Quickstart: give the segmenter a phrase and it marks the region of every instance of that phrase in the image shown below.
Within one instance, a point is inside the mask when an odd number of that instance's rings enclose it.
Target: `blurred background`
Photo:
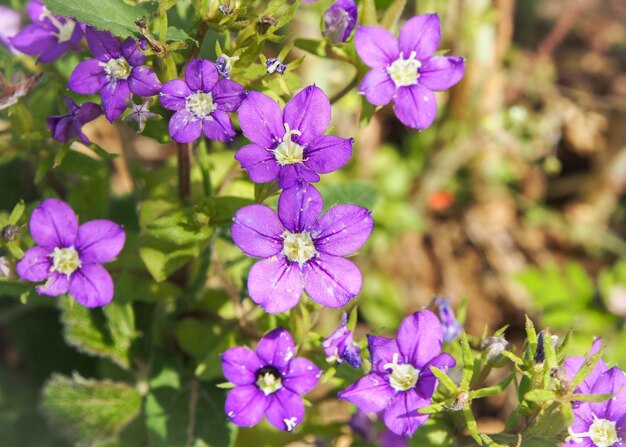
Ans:
[[[361,128],[361,97],[353,90],[337,101],[333,108],[334,134],[357,139],[351,163],[339,172],[325,176],[319,187],[324,197],[361,194],[361,204],[371,208],[376,225],[370,241],[355,260],[363,271],[364,287],[357,301],[360,316],[357,335],[394,331],[404,316],[429,304],[434,295],[448,295],[469,333],[476,337],[509,324],[506,336],[520,351],[526,313],[539,329],[547,327],[562,337],[572,328],[574,352],[587,352],[593,336],[602,336],[607,344],[605,359],[626,368],[626,200],[626,3],[622,0],[422,0],[409,3],[404,16],[435,11],[441,15],[443,34],[441,48],[466,57],[467,73],[461,83],[438,96],[440,111],[436,124],[424,132],[410,131],[397,121],[390,106],[381,109]],[[153,191],[175,184],[175,146],[138,135],[121,124],[111,125],[102,117],[85,128],[90,138],[106,151],[125,155],[102,164],[93,162],[93,153],[79,144],[71,146],[78,155],[67,156],[57,171],[45,174],[45,187],[57,188],[58,176],[64,176],[62,190],[78,205],[82,220],[95,217],[113,201],[113,214],[134,206],[129,194],[137,187]],[[51,371],[88,370],[90,359],[64,346],[56,309],[45,305],[22,311],[2,304],[0,308],[0,380],[20,390],[19,398],[36,419],[35,395]],[[8,214],[18,200],[34,201],[41,195],[40,163],[55,164],[55,154],[33,161],[29,139],[19,145],[5,144],[0,151],[0,210]],[[306,53],[296,47],[287,56],[287,62],[306,56],[297,71],[306,85],[315,82],[332,97],[349,85],[356,70],[351,65]],[[250,197],[255,190],[231,156],[243,141],[237,141],[228,149],[213,155],[211,176],[217,194]],[[320,15],[330,4],[329,0],[302,7],[291,29],[294,38],[320,39]],[[49,95],[58,95],[63,77],[50,77],[31,93],[30,110],[44,119],[59,106]],[[499,398],[485,400],[475,409],[480,425],[498,431],[512,403]],[[327,335],[337,326],[336,311],[324,311],[315,331]],[[8,401],[0,394],[4,423],[12,423],[11,409],[21,406],[15,395]],[[239,285],[249,263],[223,273]],[[215,35],[209,33],[201,53],[213,59]],[[77,60],[74,56],[56,65],[60,73],[71,71]],[[224,265],[240,256],[236,248],[224,246]],[[326,412],[331,419],[349,411],[343,406]],[[0,119],[0,139],[10,130],[8,120]],[[200,189],[202,174],[194,167],[193,180]],[[139,171],[152,172],[138,187]],[[375,2],[382,13],[391,1]],[[217,277],[211,287],[225,287]]]

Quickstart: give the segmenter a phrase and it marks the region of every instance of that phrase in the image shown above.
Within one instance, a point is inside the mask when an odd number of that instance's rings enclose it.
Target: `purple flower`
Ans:
[[[239,109],[239,121],[244,135],[253,143],[238,150],[235,157],[248,172],[251,180],[257,183],[270,182],[278,179],[279,188],[290,188],[300,180],[307,182],[316,182],[320,179],[319,175],[337,170],[345,164],[351,156],[353,139],[347,139],[323,134],[329,126],[331,117],[331,106],[329,100],[321,89],[315,86],[309,86],[294,96],[286,105],[283,112],[275,101],[267,96],[257,92],[250,92]]]
[[[236,135],[227,112],[235,112],[238,108],[245,95],[244,89],[240,84],[226,79],[218,80],[218,72],[215,65],[208,60],[194,59],[187,66],[185,70],[185,80],[173,80],[165,83],[161,91],[160,101],[165,108],[176,111],[169,121],[169,134],[176,142],[185,143],[197,140],[203,132],[208,139],[219,141],[229,141]]]
[[[380,447],[409,447],[408,439],[405,437],[397,435],[385,428],[381,431],[375,430],[375,423],[379,417],[382,418],[383,414],[373,415],[369,415],[359,410],[353,414],[349,422],[351,429],[361,435],[366,443],[371,443],[375,440],[378,440]]]
[[[138,129],[138,133],[143,132],[147,119],[161,119],[161,116],[155,113],[149,111],[148,105],[150,101],[149,99],[140,104],[137,104],[131,101],[131,112],[127,116],[123,118],[123,121],[136,121]]]
[[[51,132],[54,139],[61,142],[66,142],[76,137],[80,139],[84,144],[89,145],[91,142],[82,131],[82,126],[87,123],[93,120],[102,114],[102,108],[98,104],[91,102],[87,102],[79,106],[69,97],[62,97],[67,105],[69,113],[65,115],[57,115],[48,117],[47,122],[48,127]]]
[[[442,296],[438,296],[433,299],[433,304],[438,313],[439,318],[442,324],[443,330],[444,331],[443,340],[448,343],[453,341],[459,336],[463,329],[463,326],[458,322],[450,305],[450,299]]]
[[[363,62],[372,68],[364,77],[358,91],[365,95],[368,101],[377,106],[383,106],[394,100],[394,112],[401,122],[407,126],[421,130],[430,126],[434,120],[437,110],[436,98],[433,91],[446,90],[458,82],[463,77],[465,70],[464,58],[455,56],[435,56],[440,40],[441,29],[438,14],[426,14],[416,16],[406,22],[400,31],[398,40],[385,28],[362,26],[357,29],[355,40],[356,49]]]
[[[81,304],[87,307],[95,307],[107,305],[113,298],[114,286],[110,275],[100,264],[112,261],[121,251],[125,242],[125,232],[121,226],[109,220],[93,220],[79,226],[77,216],[68,204],[56,199],[46,199],[32,213],[29,224],[31,235],[37,245],[27,250],[23,259],[17,263],[17,272],[20,279],[35,282],[47,281],[42,285],[35,288],[40,295],[58,296],[68,293]]]
[[[567,430],[569,434],[566,440],[566,446],[600,447],[621,446],[626,439],[626,376],[622,370],[617,367],[607,369],[605,364],[598,364],[592,373],[586,378],[577,391],[592,394],[612,394],[613,397],[602,402],[581,402],[574,406],[574,421]]]
[[[224,377],[237,386],[228,393],[225,405],[225,413],[235,425],[246,427],[254,426],[259,423],[265,415],[271,424],[280,430],[292,431],[302,422],[304,415],[304,406],[300,396],[312,390],[318,382],[322,372],[316,365],[307,359],[295,356],[294,342],[289,332],[280,327],[266,334],[259,342],[255,351],[248,348],[239,346],[229,349],[221,355]]]
[[[31,55],[40,55],[39,62],[52,62],[67,51],[75,47],[83,35],[82,29],[77,22],[70,18],[64,18],[51,13],[40,1],[31,1],[27,7],[27,13],[33,23],[25,27],[14,37],[10,39],[11,45],[21,52]]]
[[[346,362],[357,369],[361,367],[362,361],[360,354],[360,348],[353,340],[352,335],[352,331],[348,329],[347,325],[348,321],[347,314],[343,313],[340,326],[328,337],[323,341],[322,345],[327,356],[327,361],[341,363]]]
[[[0,44],[4,45],[10,53],[17,53],[10,41],[12,37],[13,37],[19,32],[21,23],[21,17],[20,13],[12,9],[2,5],[0,5]]]
[[[356,265],[343,257],[360,249],[369,237],[374,223],[367,209],[352,205],[335,205],[320,217],[323,206],[322,197],[315,188],[307,183],[282,191],[278,203],[278,215],[269,207],[262,205],[252,205],[244,207],[237,212],[231,232],[235,244],[246,254],[264,259],[254,264],[249,273],[248,288],[251,299],[270,313],[286,312],[297,304],[304,288],[310,298],[322,305],[335,308],[344,306],[360,292],[363,277]]]
[[[161,90],[161,84],[153,71],[149,68],[143,65],[146,61],[146,57],[139,49],[136,41],[129,37],[123,43],[108,32],[95,30],[89,26],[86,31],[86,37],[89,48],[95,58],[84,61],[77,65],[69,79],[68,86],[72,91],[83,94],[93,94],[100,92],[106,118],[111,122],[118,118],[126,109],[132,93],[144,97],[153,96]]]
[[[358,11],[354,0],[337,0],[324,14],[324,28],[323,35],[330,37],[335,43],[344,42],[348,39],[357,22]]]
[[[432,312],[426,310],[416,313],[404,319],[398,331],[396,340],[368,335],[368,344],[371,356],[372,368],[371,372],[343,391],[337,396],[352,403],[365,413],[375,413],[384,411],[383,420],[388,429],[397,435],[410,436],[428,419],[428,415],[418,413],[419,409],[430,404],[432,396],[438,384],[437,380],[430,370],[430,365],[444,370],[455,366],[456,362],[449,354],[441,352],[443,331],[440,322]]]

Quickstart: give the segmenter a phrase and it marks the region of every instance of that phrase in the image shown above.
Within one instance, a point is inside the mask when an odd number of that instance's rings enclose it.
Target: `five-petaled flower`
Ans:
[[[23,53],[31,55],[39,55],[39,62],[47,63],[53,61],[70,49],[79,48],[76,44],[82,39],[83,33],[80,25],[71,18],[64,18],[50,12],[43,3],[35,0],[30,2],[27,7],[27,13],[33,23],[26,26],[10,40],[12,46]]]
[[[304,288],[310,298],[327,307],[342,307],[358,294],[361,288],[362,277],[357,265],[343,257],[360,249],[369,237],[374,223],[367,209],[353,205],[335,205],[320,217],[323,206],[322,197],[314,187],[308,184],[301,184],[281,192],[278,203],[278,215],[269,207],[262,205],[251,205],[244,207],[237,212],[231,232],[235,244],[248,255],[261,258],[250,270],[248,280],[248,291],[252,300],[272,314],[289,310],[298,303]]]
[[[430,404],[432,396],[437,386],[438,381],[430,369],[431,366],[444,370],[455,366],[456,362],[449,354],[441,352],[443,337],[442,327],[436,316],[428,310],[415,313],[404,319],[398,331],[396,339],[373,336],[368,336],[368,344],[371,357],[372,368],[371,372],[343,391],[337,397],[351,402],[364,412],[373,413],[384,411],[383,421],[389,430],[398,435],[411,436],[428,418],[428,414],[420,414],[417,410]]]
[[[573,402],[575,420],[568,429],[569,435],[566,440],[566,446],[597,447],[608,447],[621,446],[626,439],[626,375],[617,367],[609,368],[605,362],[600,359],[594,368],[580,384],[575,391],[582,394],[610,394],[614,396],[609,399],[601,402]],[[570,381],[586,362],[585,357],[570,357],[565,360],[563,366],[567,377]],[[595,354],[600,349],[601,339],[596,339],[589,354]]]
[[[105,306],[113,299],[114,287],[111,275],[100,265],[112,261],[121,251],[125,242],[125,232],[121,226],[109,220],[92,220],[79,226],[77,216],[69,205],[57,199],[46,199],[32,213],[29,224],[31,236],[37,245],[27,250],[23,259],[17,263],[17,272],[20,279],[35,282],[47,281],[42,285],[35,288],[40,295],[57,296],[68,293],[81,304],[87,307]]]
[[[347,314],[343,312],[340,326],[329,336],[321,343],[327,356],[327,361],[341,363],[346,362],[355,368],[360,368],[362,363],[360,352],[360,348],[353,340],[353,333],[348,327],[348,321]]]
[[[279,188],[290,188],[300,180],[308,182],[317,182],[320,178],[318,174],[328,173],[337,170],[347,162],[351,156],[353,140],[323,134],[329,126],[331,117],[331,106],[329,100],[321,89],[315,86],[309,86],[298,93],[286,104],[283,112],[275,101],[262,93],[250,92],[239,110],[239,120],[243,133],[253,143],[238,150],[235,157],[248,172],[251,180],[258,183],[269,182],[278,179]]]
[[[360,85],[359,92],[365,95],[369,102],[378,106],[383,106],[394,100],[394,112],[401,122],[407,126],[421,130],[430,126],[434,120],[437,112],[436,98],[433,91],[445,90],[458,83],[465,73],[465,63],[463,57],[451,56],[435,56],[440,40],[441,31],[439,18],[436,13],[415,16],[404,24],[397,39],[386,29],[378,27],[362,26],[357,29],[355,40],[356,49],[363,62],[373,69],[365,75]]]
[[[69,97],[63,97],[64,100],[67,105],[69,113],[65,115],[58,115],[47,117],[47,125],[52,134],[53,138],[58,141],[67,142],[75,137],[88,146],[91,142],[82,131],[82,126],[87,123],[93,120],[102,114],[102,108],[98,104],[91,102],[86,102],[79,106]]]
[[[208,139],[219,141],[229,141],[236,135],[227,112],[235,112],[246,95],[243,86],[233,81],[226,79],[219,80],[218,71],[215,65],[208,60],[194,59],[187,66],[185,70],[185,80],[174,80],[166,82],[161,89],[160,101],[165,108],[176,111],[169,121],[169,134],[176,142],[183,143],[193,142],[199,138],[203,132]]]
[[[139,50],[137,41],[128,37],[123,43],[108,32],[95,30],[89,26],[86,31],[86,37],[89,48],[95,58],[84,61],[76,66],[69,79],[68,86],[72,91],[83,94],[93,94],[100,92],[106,118],[111,122],[118,118],[127,107],[132,94],[144,97],[156,95],[161,90],[161,84],[156,75],[151,69],[143,65],[146,61],[146,56]]]
[[[313,363],[306,358],[296,357],[294,341],[288,331],[280,327],[266,334],[259,342],[255,351],[245,347],[236,347],[229,349],[222,354],[222,367],[225,378],[237,386],[228,393],[225,405],[225,413],[235,425],[246,427],[254,426],[259,423],[265,415],[271,424],[280,430],[292,431],[302,422],[304,415],[304,405],[300,396],[312,390],[319,380],[322,371]]]

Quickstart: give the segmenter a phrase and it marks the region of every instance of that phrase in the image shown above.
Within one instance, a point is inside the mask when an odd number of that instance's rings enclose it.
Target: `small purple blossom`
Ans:
[[[626,374],[617,367],[609,368],[601,359],[592,371],[576,389],[576,393],[593,394],[610,394],[614,396],[606,401],[598,402],[577,402],[573,404],[575,420],[568,429],[569,435],[566,440],[566,446],[597,447],[612,447],[621,446],[626,439]],[[583,357],[572,357],[565,360],[564,367],[567,376],[571,380],[587,359]],[[598,351],[601,342],[598,338],[592,347],[591,354]]]
[[[59,199],[46,199],[32,213],[29,224],[31,236],[37,245],[26,251],[24,258],[17,263],[17,272],[20,279],[33,282],[47,281],[42,285],[35,288],[38,294],[48,296],[58,296],[68,293],[82,305],[88,307],[97,307],[106,305],[113,299],[114,287],[110,274],[100,265],[111,261],[119,254],[125,244],[125,232],[121,226],[109,220],[92,220],[79,226],[77,216],[69,205]]]
[[[270,182],[278,179],[279,188],[290,188],[300,180],[307,182],[316,182],[320,179],[319,175],[334,171],[342,167],[351,157],[353,140],[323,134],[329,126],[331,117],[331,106],[327,97],[321,89],[313,85],[305,88],[297,94],[286,104],[283,112],[274,100],[259,92],[250,92],[239,110],[239,120],[243,133],[253,143],[238,150],[235,157],[248,172],[251,180],[257,183]]]
[[[404,125],[421,130],[430,126],[434,120],[437,112],[437,105],[434,91],[446,90],[460,81],[465,72],[464,58],[455,56],[435,56],[440,40],[441,32],[440,21],[437,14],[417,15],[404,24],[397,40],[387,29],[370,26],[362,26],[357,29],[355,40],[356,50],[365,64],[372,68],[364,77],[358,91],[365,95],[368,101],[377,106],[384,106],[393,100],[395,114]]]
[[[131,101],[131,110],[127,116],[123,118],[123,121],[129,122],[134,121],[137,123],[138,133],[141,133],[145,129],[146,121],[150,119],[161,119],[160,115],[149,111],[148,107],[150,100],[148,99],[141,104],[137,104]]]
[[[78,138],[82,142],[88,146],[91,142],[82,131],[82,126],[87,123],[95,119],[102,114],[102,108],[98,104],[91,102],[87,102],[79,106],[69,97],[63,97],[68,109],[69,114],[51,116],[47,118],[47,125],[54,139],[61,142],[67,142],[74,138]]]
[[[337,0],[324,14],[324,28],[323,35],[328,37],[336,43],[345,42],[349,37],[357,22],[358,12],[357,6],[353,0]]]
[[[220,76],[225,79],[230,79],[232,69],[234,64],[240,58],[237,56],[228,56],[222,53],[216,60],[215,65],[217,69]]]
[[[406,437],[397,435],[385,428],[382,430],[376,430],[375,425],[378,419],[382,419],[383,415],[379,413],[378,415],[371,414],[369,415],[359,410],[352,415],[352,416],[348,424],[352,430],[360,434],[366,443],[371,443],[376,440],[379,442],[380,447],[409,447],[409,443]]]
[[[458,322],[451,307],[449,298],[441,296],[438,296],[433,299],[433,307],[436,309],[444,331],[443,340],[448,343],[454,341],[460,335],[463,330],[463,326]]]
[[[353,340],[353,333],[348,327],[348,321],[347,314],[343,313],[340,326],[328,337],[321,343],[327,356],[327,361],[341,363],[346,362],[357,369],[361,367],[362,361],[360,354],[360,348]]]
[[[68,88],[77,93],[84,94],[94,94],[100,92],[106,119],[111,122],[118,118],[127,107],[132,94],[145,97],[153,96],[161,90],[161,84],[156,75],[151,69],[143,65],[146,61],[146,57],[140,50],[135,39],[129,38],[122,42],[105,31],[99,31],[87,26],[86,35],[88,46],[95,58],[84,61],[76,66],[69,79]]]
[[[224,377],[237,386],[228,393],[225,405],[225,413],[234,424],[244,427],[250,427],[258,424],[264,415],[272,425],[283,431],[292,431],[302,422],[305,412],[301,396],[310,391],[317,385],[322,372],[315,364],[303,357],[295,357],[295,346],[291,334],[280,326],[267,334],[259,341],[255,352],[248,348],[239,346],[229,349],[221,355]]]
[[[169,134],[176,142],[185,143],[197,140],[203,132],[208,139],[219,141],[229,141],[236,135],[227,112],[235,112],[245,97],[245,92],[242,85],[227,79],[219,80],[217,67],[209,60],[195,59],[188,64],[185,70],[185,80],[173,80],[165,83],[161,91],[160,101],[165,108],[176,111],[169,121]]]
[[[40,55],[39,62],[47,63],[55,60],[64,53],[69,50],[77,48],[76,44],[82,39],[83,33],[79,24],[71,18],[64,18],[50,12],[42,2],[32,0],[27,6],[27,13],[33,23],[26,26],[10,40],[11,45],[18,50],[29,55]]]
[[[283,62],[276,58],[269,58],[266,62],[266,68],[268,75],[271,75],[275,73],[278,73],[283,76],[287,68],[286,64],[282,63]]]
[[[435,315],[429,310],[423,310],[405,318],[400,326],[396,339],[368,335],[368,344],[371,356],[372,371],[347,389],[339,393],[338,397],[352,403],[365,413],[376,413],[384,411],[383,418],[385,424],[390,431],[401,436],[412,436],[416,429],[427,421],[429,415],[419,413],[419,409],[429,405],[438,381],[430,369],[431,366],[444,370],[455,366],[456,362],[449,354],[441,352],[443,337],[441,324]]]
[[[373,221],[367,209],[353,205],[335,205],[320,217],[323,206],[322,197],[314,187],[307,183],[282,191],[278,203],[278,215],[269,207],[262,205],[252,205],[241,208],[236,214],[231,232],[235,244],[246,254],[263,259],[252,266],[248,278],[248,291],[252,300],[270,313],[279,313],[289,310],[298,303],[304,289],[310,298],[320,304],[333,308],[342,307],[358,294],[361,288],[362,276],[357,266],[351,261],[342,257],[360,249],[367,240],[373,227]]]
[[[10,41],[20,31],[21,21],[21,17],[20,13],[3,5],[0,5],[0,44],[6,47],[9,52],[13,54],[17,52]]]

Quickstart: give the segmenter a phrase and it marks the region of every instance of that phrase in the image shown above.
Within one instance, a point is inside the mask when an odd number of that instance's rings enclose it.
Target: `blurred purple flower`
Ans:
[[[65,115],[57,115],[48,117],[47,121],[47,125],[52,134],[53,139],[62,142],[67,142],[74,138],[78,138],[82,142],[88,146],[91,142],[82,131],[82,126],[87,123],[95,119],[102,114],[102,108],[98,104],[91,102],[87,102],[79,106],[69,97],[62,97],[67,105],[69,113]]]
[[[263,259],[252,266],[248,279],[248,289],[251,299],[270,313],[279,313],[289,310],[298,303],[304,289],[312,300],[327,307],[342,307],[358,294],[361,288],[362,277],[357,265],[343,257],[360,249],[369,237],[374,223],[367,209],[353,205],[335,205],[320,217],[323,206],[322,197],[314,187],[307,183],[282,191],[278,203],[278,215],[269,207],[262,205],[252,205],[241,208],[236,214],[231,232],[235,244],[246,254]]]
[[[203,132],[208,139],[219,141],[229,141],[236,135],[227,112],[235,112],[245,97],[245,92],[243,86],[230,80],[225,79],[219,80],[216,66],[208,60],[194,59],[187,66],[185,70],[185,80],[173,80],[165,83],[161,91],[160,101],[165,108],[176,111],[169,121],[169,134],[176,141],[180,143],[187,143],[197,140]]]
[[[397,40],[387,29],[370,26],[362,26],[357,29],[355,40],[356,50],[365,64],[372,68],[365,76],[360,85],[359,92],[365,95],[368,101],[377,106],[384,106],[393,100],[395,114],[405,126],[422,130],[430,126],[434,120],[437,112],[437,106],[434,91],[445,90],[458,83],[465,73],[465,58],[454,56],[435,56],[440,40],[441,31],[439,18],[436,13],[415,16],[404,24]]]
[[[290,188],[300,180],[307,182],[316,182],[320,180],[319,174],[329,173],[342,167],[351,157],[353,140],[323,134],[329,126],[331,117],[331,104],[321,88],[310,86],[297,93],[286,105],[283,112],[274,100],[259,92],[250,92],[239,110],[239,120],[243,133],[253,143],[238,150],[235,157],[248,172],[251,180],[257,183],[270,182],[278,179],[279,188]]]
[[[152,119],[161,119],[161,115],[154,113],[149,111],[148,105],[150,101],[149,98],[140,104],[137,104],[131,101],[131,112],[122,120],[128,122],[133,121],[137,122],[138,132],[139,133],[143,132],[147,120]]]
[[[329,362],[335,361],[339,363],[347,362],[352,366],[357,369],[361,367],[362,361],[360,354],[360,347],[352,340],[353,332],[347,328],[348,320],[347,314],[343,312],[340,326],[328,337],[321,343],[324,349]]]
[[[323,35],[330,37],[335,43],[344,42],[348,39],[357,22],[358,10],[354,0],[337,0],[324,14],[324,28]]]
[[[30,55],[40,55],[38,61],[45,63],[52,62],[68,50],[79,47],[75,45],[82,39],[83,33],[81,28],[77,22],[70,18],[64,18],[50,12],[43,3],[35,0],[30,2],[27,6],[27,13],[33,23],[26,26],[10,40],[11,45],[21,52]]]
[[[359,410],[352,415],[349,424],[350,428],[361,435],[366,443],[371,443],[375,440],[378,440],[380,447],[409,447],[409,443],[406,437],[397,435],[385,428],[381,431],[375,429],[375,423],[379,417],[381,420],[384,414],[369,415]]]
[[[229,349],[221,355],[224,377],[237,386],[228,393],[225,405],[225,413],[235,425],[246,427],[257,425],[265,415],[270,423],[277,428],[284,431],[292,431],[302,422],[304,415],[304,406],[300,396],[312,390],[317,384],[322,372],[316,365],[307,359],[295,356],[295,346],[291,335],[284,328],[280,327],[265,335],[259,342],[255,351],[248,348],[239,346]]]
[[[463,330],[463,326],[458,322],[451,307],[449,298],[441,296],[438,296],[433,299],[433,305],[436,309],[444,331],[443,340],[448,343],[454,341],[460,335]]]
[[[21,24],[21,17],[20,13],[3,5],[0,5],[0,44],[4,45],[10,53],[15,54],[16,50],[11,43],[11,38],[15,36],[19,32]]]
[[[23,259],[17,263],[17,272],[20,279],[33,282],[47,281],[42,285],[35,288],[38,294],[48,296],[58,296],[68,293],[82,305],[88,307],[97,307],[106,305],[113,299],[114,287],[110,274],[100,265],[111,261],[119,254],[125,244],[125,232],[121,226],[109,220],[93,220],[79,226],[77,216],[69,205],[57,199],[46,199],[32,213],[29,224],[31,236],[37,245],[27,250]]]
[[[139,49],[135,39],[129,38],[122,42],[105,31],[99,31],[87,26],[86,35],[88,46],[95,58],[84,61],[76,66],[69,79],[68,86],[72,91],[83,94],[93,94],[100,92],[106,118],[111,122],[118,118],[127,107],[133,93],[139,96],[147,97],[157,94],[161,88],[161,84],[154,72],[149,68],[143,65],[146,61],[146,57]]]
[[[411,436],[419,426],[425,423],[430,415],[418,413],[419,409],[429,405],[439,380],[430,371],[431,366],[444,370],[455,366],[456,362],[449,354],[441,352],[443,340],[441,324],[432,312],[426,310],[416,313],[404,319],[398,331],[396,340],[368,335],[368,344],[371,356],[372,371],[347,389],[339,393],[338,397],[352,403],[365,413],[375,413],[384,411],[383,420],[388,429],[397,435],[404,436]]]

